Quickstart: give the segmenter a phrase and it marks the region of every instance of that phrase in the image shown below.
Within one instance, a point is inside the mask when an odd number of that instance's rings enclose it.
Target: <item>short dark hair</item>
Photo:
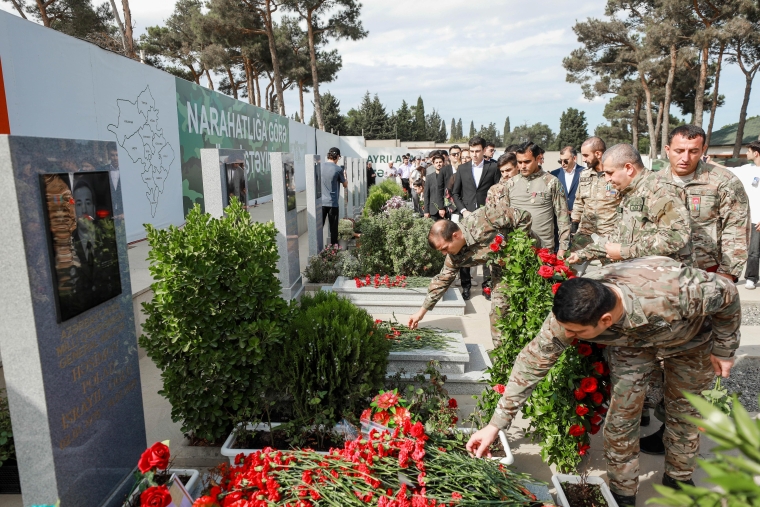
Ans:
[[[509,145],[505,150],[506,153],[515,153],[516,151],[519,147],[519,145],[515,144],[511,144],[513,145]]]
[[[444,241],[448,242],[452,240],[454,233],[460,230],[459,226],[455,222],[448,220],[442,220],[433,225],[428,235],[428,242],[431,248],[436,249],[436,244],[433,242],[433,238],[438,237],[442,238]]]
[[[613,310],[617,301],[614,292],[599,281],[586,278],[574,278],[561,283],[554,297],[552,311],[557,321],[561,323],[570,323],[588,326],[596,326],[603,315]]]
[[[443,162],[444,158],[443,153],[442,154],[440,150],[438,151],[437,151],[432,155],[431,160],[433,161],[436,159],[441,159]]]
[[[525,154],[529,151],[533,156],[535,158],[544,153],[544,151],[540,146],[536,144],[531,141],[527,141],[527,142],[520,144],[515,151],[516,154]]]
[[[577,152],[575,148],[572,146],[565,146],[560,150],[560,154],[562,154],[568,151],[570,151],[573,157],[575,157],[577,156]]]
[[[424,186],[424,183],[422,179],[416,179],[412,184],[412,186],[419,187]]]
[[[468,140],[468,146],[472,147],[472,146],[480,145],[484,150],[486,146],[486,142],[482,137],[476,136],[475,136]]]
[[[749,149],[750,149],[759,154],[760,154],[760,140],[751,142],[747,147],[749,151]]]
[[[509,152],[508,153],[502,154],[499,158],[496,165],[500,168],[505,165],[510,164],[517,165],[516,154]]]
[[[486,147],[490,147],[495,148],[495,146],[494,142],[489,142],[491,141],[487,142]]]
[[[601,151],[603,154],[606,150],[606,144],[604,140],[597,136],[592,136],[587,139],[583,142],[582,146],[589,145],[593,151]]]
[[[331,147],[327,154],[327,159],[330,160],[336,160],[340,157],[341,153],[338,147]]]
[[[460,153],[462,149],[457,145],[455,144],[450,147],[448,151],[450,155],[451,150],[456,149],[460,151]]]
[[[684,137],[690,140],[698,137],[702,138],[703,147],[706,141],[706,134],[704,130],[700,127],[693,125],[683,125],[678,127],[677,127],[670,132],[668,136],[668,145],[671,144],[674,137],[679,135]]]

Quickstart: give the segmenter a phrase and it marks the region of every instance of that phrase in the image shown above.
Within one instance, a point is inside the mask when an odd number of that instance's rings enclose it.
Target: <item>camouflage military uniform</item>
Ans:
[[[696,266],[702,269],[711,269],[717,267],[717,272],[730,275],[738,279],[747,260],[750,231],[749,208],[748,198],[741,182],[732,172],[700,161],[693,178],[682,185],[685,193],[685,204],[689,212],[692,243],[696,259]],[[656,173],[659,184],[669,183],[681,186],[673,177],[672,171],[668,168]]]
[[[541,248],[547,248],[554,252],[554,220],[556,216],[559,239],[559,250],[565,250],[569,249],[570,221],[565,194],[561,183],[556,177],[540,169],[526,178],[521,173],[507,180],[505,196],[507,206],[511,206],[527,211],[531,214],[533,222],[533,232],[539,239]]]
[[[505,203],[505,199],[495,199],[460,220],[459,227],[463,233],[466,244],[457,254],[447,254],[442,271],[432,279],[422,306],[427,310],[432,310],[455,280],[460,268],[485,265],[491,251],[489,247],[498,233],[505,236],[514,229],[520,229],[531,232],[531,216],[528,212],[508,207]],[[492,285],[491,308],[489,314],[492,338],[495,347],[501,344],[501,333],[494,327],[497,316],[497,308],[501,312],[507,309],[506,301],[503,295],[504,285],[501,281],[501,269],[492,269]]]
[[[498,183],[490,187],[487,194],[486,202],[489,202],[504,196],[506,192],[506,183],[509,179],[502,178]]]
[[[573,210],[571,216],[571,221],[579,223],[578,230],[574,237],[570,250],[572,252],[580,249],[582,244],[588,244],[592,242],[591,235],[596,234],[609,238],[614,237],[618,227],[618,216],[617,209],[621,200],[619,193],[615,190],[611,183],[607,182],[603,172],[588,168],[581,172]]]
[[[608,241],[621,244],[621,255],[624,260],[651,255],[666,255],[690,265],[695,263],[690,241],[688,212],[682,203],[686,201],[684,191],[679,186],[657,181],[657,174],[644,169],[632,181],[627,187],[619,192],[621,200],[618,210],[618,230]],[[581,249],[575,252],[583,262],[597,259],[606,259],[606,247],[595,243],[583,243],[580,237],[576,243]]]
[[[683,396],[682,391],[698,394],[712,383],[714,376],[709,354],[726,359],[733,357],[740,340],[741,307],[737,289],[729,280],[664,257],[647,257],[605,266],[587,277],[603,281],[619,290],[626,310],[621,320],[588,342],[606,344],[612,383],[612,393],[604,431],[604,444],[611,489],[622,496],[635,495],[638,486],[639,464],[638,458],[639,424],[648,377],[658,358],[664,358],[666,378],[665,393],[667,419],[664,440],[666,447],[666,473],[674,479],[688,481],[694,469],[698,452],[699,436],[696,426],[682,419],[683,415],[699,415]],[[565,334],[564,329],[551,314],[546,319],[540,332],[519,354],[504,393],[490,422],[502,429],[509,427],[518,409],[572,341]]]

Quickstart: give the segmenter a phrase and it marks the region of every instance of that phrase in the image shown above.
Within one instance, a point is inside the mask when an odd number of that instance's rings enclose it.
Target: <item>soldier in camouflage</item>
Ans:
[[[690,233],[688,213],[684,205],[685,195],[682,188],[668,183],[658,183],[656,174],[646,169],[637,150],[629,144],[617,144],[603,154],[602,163],[606,179],[620,193],[621,201],[618,210],[618,229],[614,236],[601,244],[596,242],[584,244],[580,240],[575,243],[581,248],[570,254],[566,262],[571,264],[598,259],[625,260],[652,255],[670,256],[689,265],[693,264],[693,252],[689,241]]]
[[[618,227],[618,215],[617,210],[621,199],[619,193],[610,182],[606,181],[601,164],[601,159],[606,149],[606,145],[600,137],[591,137],[585,141],[581,147],[581,153],[587,168],[580,173],[579,184],[571,217],[574,236],[570,252],[579,250],[583,244],[588,244],[592,242],[591,235],[595,234],[609,238],[614,237]]]
[[[559,358],[563,351],[577,339],[606,346],[612,385],[611,397],[604,429],[604,447],[611,489],[620,505],[635,505],[639,471],[638,447],[640,414],[649,375],[656,362],[662,357],[666,373],[665,396],[666,420],[665,443],[667,451],[663,484],[672,487],[690,484],[698,453],[699,433],[696,426],[682,417],[699,415],[684,396],[683,392],[698,394],[710,386],[714,375],[728,376],[740,341],[741,305],[736,287],[726,278],[691,267],[666,257],[647,257],[605,266],[584,278],[576,278],[563,282],[556,293],[551,314],[546,319],[540,332],[518,355],[507,386],[488,425],[474,434],[467,444],[467,450],[481,457],[502,429],[507,429],[521,406]]]
[[[666,152],[670,161],[670,167],[655,174],[659,185],[672,184],[683,188],[690,219],[691,241],[695,254],[697,267],[723,276],[732,281],[737,281],[747,260],[750,227],[748,198],[741,182],[733,173],[725,169],[707,164],[701,158],[707,149],[705,132],[698,126],[684,125],[670,131]],[[663,370],[656,369],[652,375],[647,393],[648,405],[657,407],[656,415],[660,418],[663,380]],[[641,440],[641,451],[650,454],[665,454],[663,439],[664,425],[659,430]]]
[[[409,318],[408,326],[414,329],[427,312],[435,306],[455,280],[460,268],[486,265],[490,251],[489,247],[499,233],[504,239],[514,229],[521,229],[530,233],[532,221],[530,213],[509,207],[503,197],[487,203],[460,220],[459,224],[446,220],[437,221],[432,227],[428,239],[431,246],[446,255],[444,265],[440,273],[431,280],[426,297],[420,310]],[[501,344],[501,335],[494,325],[499,313],[507,310],[507,304],[503,294],[504,286],[501,280],[501,268],[493,265],[492,272],[493,289],[489,314],[492,338],[495,348]]]
[[[548,249],[553,252],[558,248],[557,254],[561,259],[569,247],[570,225],[570,218],[563,186],[556,177],[544,171],[539,164],[539,159],[543,154],[543,149],[529,141],[519,146],[516,151],[517,165],[520,173],[506,182],[506,204],[529,212],[533,220],[533,232],[539,239],[539,247]],[[554,236],[555,218],[558,230],[559,245],[555,245]]]
[[[499,157],[497,163],[501,176],[500,181],[488,190],[486,202],[492,201],[500,198],[504,196],[506,192],[506,184],[510,179],[518,174],[516,157],[514,153],[505,153]]]

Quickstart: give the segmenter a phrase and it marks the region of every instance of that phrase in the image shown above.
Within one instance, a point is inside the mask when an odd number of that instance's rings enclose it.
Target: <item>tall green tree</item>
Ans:
[[[367,90],[358,109],[352,109],[348,112],[346,122],[346,128],[350,135],[364,135],[365,139],[371,140],[378,139],[387,139],[394,135],[393,126],[384,106],[381,103],[377,94],[373,98]]]
[[[392,124],[395,130],[392,133],[395,137],[401,141],[409,141],[413,140],[414,134],[414,126],[413,124],[414,118],[410,109],[405,100],[402,100],[402,104],[395,113]]]
[[[325,126],[322,120],[321,103],[319,99],[319,88],[320,78],[317,54],[317,49],[320,40],[332,39],[337,40],[343,39],[358,40],[367,36],[360,19],[361,3],[355,0],[283,0],[284,6],[297,13],[305,22],[307,27],[311,64],[312,84],[317,121],[320,129],[325,130]]]
[[[464,137],[463,132],[463,125],[462,120],[463,119],[459,118],[457,124],[457,134],[456,138],[460,140]]]
[[[441,120],[440,127],[437,138],[436,137],[436,142],[440,143],[444,143],[447,139],[447,135],[446,124],[444,120]]]
[[[346,134],[346,126],[343,117],[340,112],[340,101],[328,91],[320,96],[321,106],[323,113],[323,120],[325,121],[326,131],[344,135]],[[316,117],[314,113],[313,113],[309,123],[313,127],[317,128]]]
[[[456,120],[452,117],[451,123],[450,126],[450,134],[449,141],[451,142],[455,142],[456,136]]]
[[[738,65],[745,77],[745,89],[739,117],[739,121],[735,143],[733,150],[733,157],[737,159],[740,153],[753,81],[760,68],[760,4],[748,2],[741,4],[740,15],[727,22],[726,31],[728,35],[728,61]]]
[[[510,133],[505,135],[505,143],[507,146],[513,144],[521,144],[528,141],[532,141],[545,149],[553,145],[555,139],[555,135],[549,126],[540,122],[531,125],[525,124],[515,127]]]
[[[489,142],[493,142],[497,146],[501,146],[503,138],[501,134],[497,129],[495,123],[491,122],[486,126],[482,126],[476,134]]]
[[[413,125],[414,131],[414,141],[422,141],[427,140],[428,132],[423,99],[419,95],[416,106],[413,107],[414,119]]]
[[[441,124],[443,120],[439,113],[434,108],[431,113],[426,116],[426,131],[424,140],[432,140],[438,142],[445,142],[445,138],[443,141],[436,141],[440,138]],[[445,132],[445,126],[444,129]]]
[[[468,134],[468,138],[470,138],[474,137],[477,133],[477,132],[474,125],[474,121],[471,121],[471,122]]]
[[[511,130],[510,120],[509,116],[507,116],[505,121],[503,133],[505,134],[503,135],[509,134]]]
[[[579,151],[582,144],[588,137],[588,124],[584,112],[571,107],[562,113],[560,120],[560,129],[555,142],[555,148],[560,149],[566,146],[571,146]]]

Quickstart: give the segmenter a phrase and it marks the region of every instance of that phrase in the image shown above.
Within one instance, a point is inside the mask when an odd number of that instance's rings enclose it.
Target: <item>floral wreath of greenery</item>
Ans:
[[[523,416],[530,419],[529,431],[533,441],[540,442],[542,459],[549,464],[555,464],[560,471],[573,471],[590,448],[590,435],[598,432],[607,411],[610,389],[609,370],[602,353],[603,345],[574,341],[573,346],[567,348],[545,378],[539,383],[522,409]],[[501,266],[502,279],[506,284],[503,294],[509,303],[510,312],[500,316],[496,324],[502,335],[502,344],[491,353],[493,365],[488,371],[492,388],[478,398],[478,413],[487,419],[491,417],[510,375],[517,355],[538,333],[551,309],[554,295],[562,282],[575,276],[564,262],[546,249],[537,249],[532,239],[523,231],[515,231],[506,237],[498,235],[492,244],[489,262]]]

